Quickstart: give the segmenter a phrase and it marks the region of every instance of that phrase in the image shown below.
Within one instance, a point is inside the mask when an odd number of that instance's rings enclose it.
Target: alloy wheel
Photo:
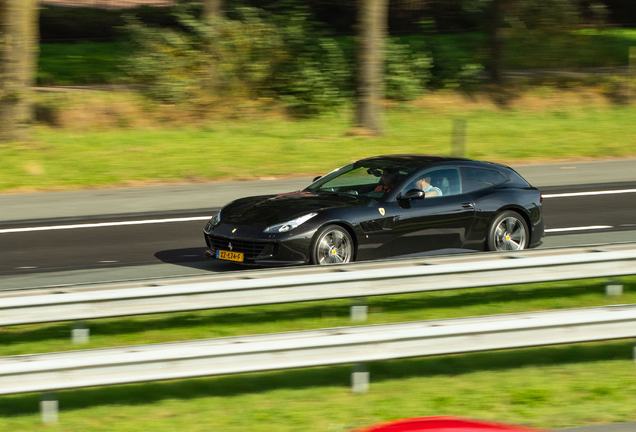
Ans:
[[[527,242],[527,237],[525,225],[523,223],[518,217],[509,216],[502,219],[496,226],[494,234],[494,240],[495,250],[500,251],[520,250],[525,249]]]
[[[353,251],[353,246],[351,238],[345,230],[333,228],[324,232],[317,243],[316,248],[316,261],[318,265],[345,263],[352,261]]]

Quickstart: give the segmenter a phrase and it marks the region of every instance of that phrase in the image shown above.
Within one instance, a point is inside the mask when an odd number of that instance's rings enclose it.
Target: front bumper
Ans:
[[[242,262],[236,262],[237,264],[257,266],[280,266],[306,264],[310,263],[310,252],[311,236],[304,235],[288,236],[282,239],[270,239],[248,238],[232,236],[225,236],[214,233],[214,232],[204,232],[204,237],[209,250],[205,255],[211,259],[216,259],[218,250],[237,252],[242,253],[244,258]]]

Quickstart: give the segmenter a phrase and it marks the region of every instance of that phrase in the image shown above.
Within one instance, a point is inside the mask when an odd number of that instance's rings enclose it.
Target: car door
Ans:
[[[359,228],[357,242],[357,260],[373,260],[386,258],[392,256],[392,245],[394,222],[394,208],[388,203],[382,203],[374,202],[368,208],[362,209],[356,212],[355,216],[350,218],[351,222]]]
[[[473,225],[475,213],[474,203],[468,195],[462,193],[462,187],[458,167],[446,167],[433,169],[423,172],[420,176],[431,176],[430,185],[442,190],[442,195],[409,200],[398,199],[392,204],[394,216],[392,250],[392,255],[399,256],[448,249],[458,249],[463,247]],[[407,185],[402,192],[403,196],[412,185]]]

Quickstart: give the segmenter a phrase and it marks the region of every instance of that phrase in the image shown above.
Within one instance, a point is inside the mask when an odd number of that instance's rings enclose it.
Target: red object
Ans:
[[[360,428],[355,430],[355,432],[541,432],[535,429],[531,429],[515,426],[465,419],[458,417],[428,417],[404,419],[381,423]]]

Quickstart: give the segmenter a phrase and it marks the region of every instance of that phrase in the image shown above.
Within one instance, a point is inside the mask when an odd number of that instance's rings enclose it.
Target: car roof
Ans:
[[[453,161],[468,161],[468,159],[448,157],[446,156],[431,155],[411,154],[397,154],[393,155],[385,155],[366,158],[356,162],[370,162],[394,164],[398,164],[413,167],[420,167],[422,166],[440,162]]]
[[[420,168],[443,163],[463,162],[467,165],[478,166],[489,166],[493,168],[498,168],[511,169],[508,166],[496,163],[456,157],[436,155],[412,154],[395,154],[393,155],[385,155],[366,158],[356,161],[356,163],[368,163],[376,165],[401,166],[411,168]]]

